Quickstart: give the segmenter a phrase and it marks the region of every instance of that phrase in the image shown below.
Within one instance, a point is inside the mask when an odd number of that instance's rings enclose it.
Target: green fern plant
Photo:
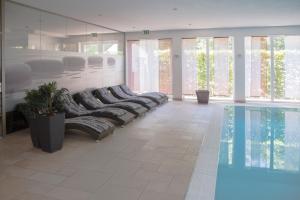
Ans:
[[[27,104],[30,109],[34,114],[34,118],[35,118],[41,115],[44,116],[52,116],[56,113],[64,111],[63,110],[63,105],[62,98],[60,98],[62,93],[62,89],[57,89],[57,83],[55,82],[49,82],[51,83],[46,83],[38,87],[38,89],[26,90],[26,94],[25,98],[24,98]]]

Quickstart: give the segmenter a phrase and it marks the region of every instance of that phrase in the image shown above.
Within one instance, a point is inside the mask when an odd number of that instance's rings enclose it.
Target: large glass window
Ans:
[[[246,86],[245,90],[247,99],[256,99],[260,100],[264,99],[277,101],[284,100],[292,100],[290,101],[300,100],[300,36],[257,36],[253,37],[245,37],[245,49],[246,53],[245,62],[246,70],[245,78]]]
[[[274,52],[274,100],[300,100],[300,36],[279,36],[274,38],[273,46]]]
[[[263,36],[261,37],[247,37],[245,40],[245,52],[246,50],[245,67],[246,74],[245,78],[246,84],[246,88],[245,92],[246,94],[246,98],[267,99],[271,97],[270,89],[271,85],[271,65],[270,58],[271,54],[270,47],[270,38]]]
[[[206,89],[210,90],[210,95],[213,97],[221,97],[227,98],[232,97],[233,91],[233,39],[230,37],[216,37],[214,38],[190,38],[182,40],[182,64],[183,68],[182,72],[183,86],[183,95],[188,96],[194,96],[197,89]]]
[[[150,40],[128,41],[127,44],[127,60],[128,64],[127,73],[128,83],[132,90],[139,92],[158,91],[170,94],[172,93],[172,76],[171,53],[171,39],[163,39],[161,40]]]

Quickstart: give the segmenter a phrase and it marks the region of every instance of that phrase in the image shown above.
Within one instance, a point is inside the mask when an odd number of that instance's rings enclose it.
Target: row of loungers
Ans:
[[[167,95],[157,92],[146,93],[139,95],[133,92],[125,85],[120,85],[111,87],[87,89],[83,91],[72,94],[67,89],[63,88],[62,99],[66,118],[65,123],[66,131],[73,130],[78,130],[90,134],[94,139],[98,140],[109,134],[113,133],[115,126],[119,125],[122,126],[130,122],[134,119],[145,114],[146,112],[155,108],[159,105],[163,104],[168,101]],[[29,124],[33,116],[25,105],[26,104],[19,104],[16,109],[22,113]]]

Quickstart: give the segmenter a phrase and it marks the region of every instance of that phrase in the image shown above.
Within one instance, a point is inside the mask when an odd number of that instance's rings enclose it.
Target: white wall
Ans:
[[[182,73],[181,50],[181,42],[182,38],[201,37],[215,37],[234,36],[234,47],[235,69],[235,74],[234,79],[235,83],[234,92],[234,100],[238,102],[245,102],[245,69],[244,46],[244,36],[254,36],[277,35],[300,35],[300,25],[298,26],[272,27],[262,27],[240,28],[225,28],[209,29],[187,30],[177,30],[155,31],[151,32],[151,30],[149,35],[144,35],[143,32],[129,32],[125,34],[126,40],[153,39],[172,38],[172,52],[173,74],[173,98],[178,100],[182,100]]]

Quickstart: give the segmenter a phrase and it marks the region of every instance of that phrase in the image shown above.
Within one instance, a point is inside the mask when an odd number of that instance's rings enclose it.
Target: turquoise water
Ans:
[[[217,178],[215,200],[300,200],[300,109],[284,108],[258,107],[230,106],[225,107],[224,122],[221,139]]]

